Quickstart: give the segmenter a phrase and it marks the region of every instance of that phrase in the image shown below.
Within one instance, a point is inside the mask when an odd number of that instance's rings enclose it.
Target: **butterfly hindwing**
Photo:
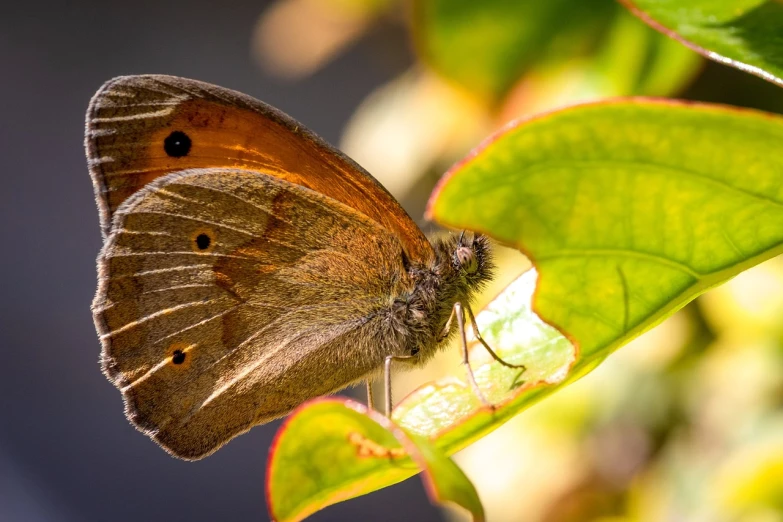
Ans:
[[[403,263],[403,248],[396,236],[369,218],[332,199],[273,176],[239,169],[193,169],[164,175],[139,189],[116,209],[110,234],[99,257],[99,288],[92,309],[102,342],[104,371],[123,393],[129,418],[172,453],[184,458],[200,458],[257,423],[279,417],[308,398],[332,392],[360,379],[383,364],[383,340],[393,334],[383,313],[392,298],[412,290]]]

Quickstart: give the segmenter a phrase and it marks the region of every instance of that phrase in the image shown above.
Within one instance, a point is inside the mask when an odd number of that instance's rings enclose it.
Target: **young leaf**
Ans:
[[[783,4],[777,1],[763,0],[621,0],[634,14],[655,29],[673,38],[709,58],[759,76],[783,87],[783,37]]]
[[[391,469],[386,478],[393,476],[397,479],[381,485],[388,485],[423,470],[423,480],[431,499],[440,503],[449,502],[462,506],[471,513],[474,521],[483,522],[484,512],[475,489],[465,475],[450,459],[434,448],[422,437],[408,434],[385,417],[352,400],[335,398],[310,401],[293,413],[279,432],[270,452],[270,459],[267,472],[267,498],[271,516],[275,521],[288,521],[299,520],[326,506],[381,487],[369,472],[380,465]],[[361,476],[369,479],[357,480]]]

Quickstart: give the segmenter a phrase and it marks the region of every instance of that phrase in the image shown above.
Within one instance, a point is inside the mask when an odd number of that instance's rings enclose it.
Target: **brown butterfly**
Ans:
[[[122,391],[129,420],[174,456],[198,460],[253,426],[284,415],[306,400],[385,375],[387,415],[391,399],[389,376],[392,359],[422,365],[459,330],[466,363],[465,314],[476,325],[469,304],[472,295],[492,276],[492,261],[488,241],[483,235],[459,235],[428,241],[397,201],[366,171],[288,116],[246,95],[201,82],[168,76],[125,76],[108,81],[93,97],[86,116],[86,148],[105,240],[98,258],[98,288],[92,310],[103,348],[101,362],[105,375]]]

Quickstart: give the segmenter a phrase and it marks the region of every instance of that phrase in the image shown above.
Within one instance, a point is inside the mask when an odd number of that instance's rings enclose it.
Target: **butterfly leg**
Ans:
[[[385,416],[390,419],[392,408],[391,372],[391,364],[393,360],[402,361],[409,361],[411,359],[416,359],[414,355],[408,356],[394,356],[390,355],[385,357],[384,366],[384,375],[385,401]]]
[[[374,409],[373,390],[372,386],[372,382],[369,378],[364,382],[366,382],[367,404],[368,410],[373,411]]]
[[[438,338],[439,342],[447,338],[450,332],[452,321],[455,316],[456,305],[455,307],[453,307],[450,315],[441,333]]]
[[[493,409],[493,406],[484,396],[477,383],[472,369],[469,362],[469,355],[467,339],[465,327],[465,318],[463,308],[461,302],[457,302],[454,304],[453,313],[457,319],[463,358],[463,363],[465,364],[469,381],[476,395],[483,404]]]
[[[466,306],[466,310],[472,325],[475,337],[495,360],[502,365],[514,369],[519,369],[524,372],[527,367],[523,364],[512,364],[502,359],[487,343],[481,336],[475,317],[470,307]]]

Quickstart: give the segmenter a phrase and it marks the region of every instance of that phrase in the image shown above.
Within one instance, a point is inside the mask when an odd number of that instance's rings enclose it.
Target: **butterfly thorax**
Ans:
[[[414,355],[418,357],[417,363],[423,364],[433,356],[439,348],[446,346],[457,329],[457,321],[452,321],[449,330],[444,331],[457,301],[468,307],[474,295],[492,278],[494,268],[488,239],[484,235],[438,237],[431,241],[435,253],[435,261],[429,266],[411,266],[408,271],[414,283],[413,290],[408,294],[399,297],[395,300],[391,316],[399,344],[394,355]]]

